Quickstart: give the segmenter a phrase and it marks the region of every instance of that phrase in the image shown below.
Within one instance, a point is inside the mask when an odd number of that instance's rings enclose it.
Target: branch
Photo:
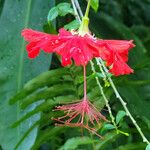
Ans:
[[[105,101],[106,105],[108,109],[109,114],[111,119],[111,121],[115,127],[117,131],[117,126],[115,122],[115,119],[112,113],[111,108],[109,104],[109,102],[104,93],[103,88],[100,83],[98,77],[95,77],[96,81],[97,84],[100,90],[102,96]],[[96,73],[94,66],[94,64],[91,60],[90,62],[92,71],[94,72],[92,73]]]
[[[141,136],[143,140],[143,142],[148,143],[146,144],[150,144],[150,143],[145,136],[142,131],[138,124],[137,125],[136,121],[131,114],[126,105],[128,104],[123,100],[118,91],[116,87],[115,86],[115,85],[112,80],[111,77],[107,76],[108,70],[104,64],[103,60],[100,58],[99,57],[99,61],[102,67],[101,68],[105,73],[105,74],[107,77],[109,81],[112,88],[113,89],[116,96],[119,100],[121,103],[123,107],[126,112],[127,116],[129,116],[129,118],[130,118],[132,122],[135,126]]]

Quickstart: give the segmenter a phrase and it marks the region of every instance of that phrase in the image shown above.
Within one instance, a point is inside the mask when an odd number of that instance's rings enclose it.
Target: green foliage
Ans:
[[[24,58],[25,65],[22,76],[21,85],[25,84],[23,88],[19,87],[19,91],[15,88],[18,74],[18,67],[14,60],[18,60],[16,52],[22,47],[23,52],[25,47],[25,43],[20,38],[17,33],[20,33],[21,28],[28,27],[27,18],[33,21],[31,26],[38,27],[39,18],[43,18],[48,11],[47,7],[48,7],[47,1],[38,0],[38,2],[25,1],[13,2],[16,3],[13,7],[10,13],[3,9],[3,5],[1,5],[0,10],[2,23],[1,30],[0,42],[3,54],[1,58],[2,60],[0,66],[1,70],[0,74],[1,90],[1,113],[0,121],[3,123],[0,126],[1,135],[0,136],[0,144],[4,149],[9,150],[12,145],[16,146],[15,149],[20,148],[20,144],[24,143],[20,150],[27,148],[29,136],[31,134],[31,139],[37,137],[31,149],[36,150],[48,143],[47,149],[75,149],[79,148],[89,150],[93,149],[98,150],[105,150],[109,149],[120,150],[140,150],[145,149],[146,145],[140,143],[141,139],[132,124],[127,118],[124,111],[118,111],[123,109],[122,107],[115,97],[107,80],[103,80],[104,76],[100,73],[98,68],[96,68],[96,74],[91,73],[89,65],[87,68],[88,72],[87,79],[87,84],[88,98],[97,106],[99,110],[105,110],[105,104],[94,78],[98,77],[104,88],[104,91],[112,107],[112,109],[117,125],[119,128],[118,133],[123,133],[117,135],[114,127],[110,122],[104,125],[104,133],[102,128],[96,132],[102,133],[104,140],[101,140],[86,131],[83,132],[84,137],[81,137],[80,129],[76,128],[69,129],[68,127],[54,127],[55,122],[51,119],[63,115],[63,113],[54,111],[55,106],[68,103],[83,98],[83,81],[82,68],[73,66],[66,68],[59,67],[56,69],[44,72],[48,68],[49,62],[44,61],[44,56],[40,57],[32,62]],[[129,63],[135,71],[133,75],[114,78],[115,83],[123,98],[127,101],[127,105],[140,126],[144,131],[148,139],[150,139],[150,114],[148,106],[149,106],[150,90],[149,82],[150,72],[150,55],[149,51],[150,45],[150,34],[149,25],[150,21],[149,16],[150,4],[148,0],[135,0],[137,1],[129,0],[124,1],[114,0],[108,1],[102,0],[100,2],[100,13],[97,14],[90,12],[90,29],[94,34],[100,38],[109,39],[133,39],[136,46],[130,53]],[[59,16],[64,16],[58,18],[56,25],[58,28],[64,26],[69,30],[78,28],[79,24],[75,19],[71,5],[67,0],[65,0],[50,10],[47,18],[49,23],[42,28],[48,33],[56,33],[56,32],[51,21],[55,19]],[[98,10],[99,2],[98,0],[92,0],[92,8],[96,11]],[[25,112],[25,113],[16,119],[16,103],[18,106],[18,110]],[[23,132],[15,142],[17,130],[21,125]],[[6,99],[17,92],[9,101],[14,106],[8,106]],[[18,18],[15,24],[15,28],[12,30],[13,19],[14,15],[14,19]],[[9,8],[10,5],[7,0],[4,6]],[[4,33],[5,31],[4,27],[9,30],[9,35]],[[7,70],[9,69],[14,62],[15,69]],[[15,15],[23,10],[19,18]],[[84,10],[86,1],[83,1],[83,6],[82,10]],[[8,122],[5,122],[5,117],[12,121]],[[102,112],[109,118],[107,111]],[[9,14],[10,21],[5,18]],[[13,89],[12,92],[8,92],[8,89]],[[122,134],[128,135],[129,132],[131,134],[127,137]],[[8,125],[14,127],[8,129]],[[3,139],[4,135],[6,136],[6,140]],[[32,122],[29,127],[28,122]],[[29,128],[24,128],[27,124]],[[35,15],[39,17],[31,17]],[[26,18],[23,22],[22,18]],[[11,145],[7,143],[11,141]],[[67,21],[69,24],[65,25]],[[146,150],[150,147],[148,145]],[[24,60],[20,58],[22,62]],[[38,129],[38,132],[34,131]],[[33,130],[35,134],[33,136]]]
[[[83,145],[92,144],[96,142],[96,140],[92,140],[91,138],[87,137],[74,137],[76,138],[72,138],[66,141],[66,143],[60,148],[58,149],[61,150],[76,150],[79,145]],[[98,140],[97,141],[98,143]]]
[[[69,3],[60,3],[55,7],[54,7],[51,9],[50,10],[47,17],[47,21],[49,22],[54,20],[54,18],[55,20],[57,16],[64,16],[70,13],[70,14],[74,14],[74,12],[72,8],[71,9],[71,4]]]
[[[49,12],[47,18],[47,20],[48,22],[54,20],[59,14],[57,7],[53,7]]]
[[[99,5],[99,0],[91,0],[91,7],[95,10],[93,11],[97,12]]]
[[[2,149],[9,150],[13,149],[17,143],[24,134],[30,127],[40,116],[40,115],[33,116],[27,121],[13,129],[9,126],[30,110],[34,109],[34,107],[29,107],[31,108],[24,110],[26,111],[21,111],[20,106],[20,102],[17,102],[15,105],[11,106],[8,103],[8,99],[18,91],[21,89],[24,83],[41,73],[48,70],[51,60],[51,55],[47,56],[43,55],[43,54],[33,61],[28,59],[25,50],[25,42],[20,35],[23,28],[29,28],[33,27],[35,29],[42,30],[43,23],[48,10],[53,4],[53,0],[50,3],[46,0],[43,1],[39,0],[34,1],[30,0],[23,0],[19,1],[9,0],[0,0],[0,89],[1,87],[0,94],[0,144],[2,147]],[[30,134],[26,140],[20,145],[19,149],[26,150],[30,148],[34,142],[37,134],[37,127],[35,127]],[[40,16],[41,19],[37,19],[37,16]]]
[[[116,122],[117,124],[122,120],[125,115],[126,117],[126,112],[121,110],[120,112],[119,110],[116,116]]]
[[[148,146],[147,144],[146,150],[150,150],[150,143]]]
[[[82,98],[83,96],[83,90],[79,90],[79,89],[83,89],[83,83],[77,82],[78,81],[74,79],[81,76],[82,78],[81,69],[82,68],[73,66],[69,68],[61,68],[45,72],[35,78],[34,78],[25,84],[24,88],[15,95],[10,100],[10,104],[13,104],[19,101],[20,101],[20,105],[22,109],[27,109],[30,105],[30,107],[35,103],[39,103],[34,110],[31,110],[31,111],[27,113],[12,125],[12,127],[16,127],[26,120],[27,120],[31,117],[41,112],[43,113],[43,114],[39,120],[28,130],[20,140],[17,146],[20,144],[37,125],[42,126],[39,130],[39,134],[38,135],[41,133],[41,135],[37,137],[37,138],[34,145],[31,149],[37,149],[43,143],[49,140],[56,135],[52,134],[53,130],[54,123],[51,119],[51,117],[54,117],[59,115],[62,113],[56,113],[51,110],[53,110],[55,106],[66,103],[70,102],[73,100],[78,100]],[[94,79],[88,79],[87,82],[89,83],[87,88],[88,90],[88,98],[94,102],[96,102],[100,99],[100,94],[97,86],[94,85],[93,89],[89,88],[90,83],[94,83],[93,82]],[[102,109],[103,108],[105,104],[103,100],[104,99],[101,99],[101,103],[97,104],[97,108]],[[49,124],[49,129],[43,130],[42,129],[43,127],[48,126]],[[59,130],[58,126],[58,131],[64,131],[64,127]],[[49,118],[48,121],[43,118]],[[60,134],[61,133],[57,132],[56,134]],[[97,88],[97,90],[94,89]]]
[[[110,130],[115,129],[115,126],[111,124],[106,124],[103,126],[103,130]]]
[[[73,21],[64,26],[64,28],[68,30],[73,30],[71,29],[77,30],[78,29],[80,25],[79,21],[75,20],[73,20]]]

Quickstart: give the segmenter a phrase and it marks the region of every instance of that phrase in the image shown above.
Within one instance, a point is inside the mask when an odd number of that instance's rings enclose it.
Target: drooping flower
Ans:
[[[95,40],[91,35],[87,34],[83,36],[79,36],[77,32],[69,32],[62,28],[62,29],[59,30],[59,34],[57,35],[52,35],[29,29],[25,29],[22,31],[22,35],[25,39],[25,40],[29,42],[29,43],[26,48],[27,49],[29,58],[34,58],[39,54],[40,50],[42,50],[48,53],[54,52],[62,56],[62,65],[65,66],[69,65],[71,64],[71,60],[72,58],[77,66],[82,65],[82,66],[87,64],[93,57],[99,57],[100,55],[99,48],[95,42]]]
[[[133,73],[133,71],[126,63],[128,60],[128,53],[130,49],[134,47],[133,41],[119,40],[99,40],[96,42],[100,44],[99,45],[101,53],[101,58],[106,61],[106,65],[111,67],[109,71],[116,76],[120,75]]]
[[[59,30],[59,34],[57,35],[52,35],[29,29],[25,29],[22,31],[22,35],[29,43],[26,48],[27,49],[29,58],[34,58],[40,53],[40,49],[48,53],[50,53],[54,52],[58,54],[62,57],[62,65],[65,66],[70,65],[71,63],[72,58],[77,66],[81,65],[83,66],[85,65],[91,60],[95,57],[100,57],[104,60],[105,60],[107,64],[110,68],[110,72],[114,74],[115,76],[132,73],[133,71],[126,63],[128,60],[128,51],[132,48],[134,47],[133,41],[119,40],[105,40],[97,39],[90,35],[90,34],[81,35],[77,32],[74,31],[72,32],[67,31],[63,28]]]
[[[65,116],[60,117],[56,119],[55,118],[52,120],[55,120],[60,123],[56,125],[63,126],[78,127],[82,127],[87,129],[88,130],[92,132],[101,138],[102,138],[96,131],[92,126],[96,125],[94,124],[96,123],[100,125],[100,121],[103,120],[103,121],[107,121],[107,119],[96,109],[94,105],[89,102],[88,100],[84,99],[79,102],[67,105],[64,105],[56,107],[56,110],[64,111],[65,112]],[[76,121],[77,119],[77,123]]]

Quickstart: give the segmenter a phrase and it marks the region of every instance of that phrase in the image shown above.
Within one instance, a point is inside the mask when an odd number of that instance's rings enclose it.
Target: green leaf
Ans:
[[[76,138],[71,138],[68,140],[66,142],[61,148],[58,149],[61,150],[76,150],[79,145],[93,144],[93,143],[97,141],[98,143],[98,140],[94,140],[88,137],[74,137]]]
[[[54,8],[50,9],[49,13],[48,11],[47,21],[49,22],[54,20],[54,18],[55,20],[58,15],[59,14],[58,9],[57,7],[52,7]]]
[[[72,83],[68,84],[67,83],[65,84],[57,84],[48,88],[45,88],[45,89],[38,92],[34,94],[34,92],[31,96],[30,94],[27,98],[25,98],[21,106],[24,109],[29,105],[42,99],[46,99],[45,100],[56,97],[62,95],[67,95],[75,93],[75,88],[70,84]]]
[[[63,27],[68,30],[73,30],[71,29],[77,30],[79,28],[80,24],[78,20],[74,20],[68,24]]]
[[[102,12],[92,18],[91,19],[92,26],[91,27],[93,30],[93,32],[102,38],[108,38],[116,39],[116,38],[129,40],[133,39],[135,44],[136,44],[135,49],[130,52],[132,56],[132,59],[130,59],[130,63],[135,67],[135,66],[137,67],[138,66],[147,59],[147,56],[145,54],[146,50],[141,40],[134,34],[133,33],[131,29],[126,26],[122,23],[118,21],[114,18],[105,13]],[[98,28],[102,29],[100,31],[94,29],[100,29]],[[102,22],[102,24],[99,24],[99,22]],[[96,22],[95,20],[96,18]],[[140,48],[140,52],[139,50]],[[143,59],[144,58],[146,59]]]
[[[64,16],[70,13],[73,14],[74,14],[74,10],[71,8],[71,4],[69,3],[59,3],[57,6],[58,11],[60,16]]]
[[[51,9],[50,10],[47,17],[47,21],[50,22],[57,18],[59,16],[64,16],[68,14],[73,14],[74,16],[74,11],[71,7],[71,4],[69,3],[59,3],[59,4]]]
[[[105,146],[109,145],[109,143],[117,139],[120,135],[118,134],[115,133],[117,132],[110,132],[106,134],[105,133],[104,139],[106,140],[103,140],[99,141],[99,142],[96,146],[96,150],[102,150]]]
[[[39,115],[33,117],[16,128],[12,129],[10,125],[21,117],[25,113],[29,112],[29,108],[22,112],[20,109],[20,104],[19,102],[12,106],[9,106],[8,101],[9,98],[22,88],[23,84],[29,80],[36,76],[40,73],[48,70],[51,60],[50,55],[46,55],[42,54],[34,60],[27,59],[27,54],[25,48],[25,43],[24,39],[20,36],[22,29],[27,28],[33,28],[42,31],[42,26],[49,8],[47,8],[53,4],[53,0],[50,3],[46,0],[38,0],[34,1],[30,0],[23,0],[19,1],[9,0],[5,0],[4,6],[1,10],[0,21],[1,19],[0,28],[0,59],[1,57],[0,64],[0,89],[1,87],[0,94],[0,144],[4,150],[10,150],[14,148],[17,143],[22,135],[29,129],[30,125],[40,117]],[[35,138],[37,134],[37,128],[35,128],[30,134],[26,140],[20,145],[19,149],[24,150],[30,149],[33,144]],[[31,111],[35,106],[30,108]]]
[[[95,73],[97,77],[102,78],[104,78],[104,75],[101,73],[95,72],[97,73]]]
[[[116,118],[116,122],[117,124],[122,120],[125,115],[126,117],[126,112],[121,110],[117,113]]]
[[[148,145],[147,145],[145,150],[150,150],[150,144]]]
[[[44,87],[50,85],[48,86],[58,83],[60,83],[61,79],[62,81],[62,76],[66,75],[67,73],[68,75],[68,69],[66,68],[60,68],[58,69],[57,69],[45,72],[34,78],[25,84],[24,88],[11,98],[9,102],[11,103],[9,104],[13,104],[17,101],[21,100],[27,96],[28,95],[40,88]]]
[[[115,129],[115,126],[111,124],[106,124],[103,126],[103,130],[110,130]]]
[[[54,128],[50,127],[52,128],[47,128],[46,130],[39,132],[38,136],[35,142],[35,143],[31,149],[32,150],[37,150],[41,145],[42,144],[45,142],[48,142],[46,141],[51,140],[59,134],[63,132],[65,132],[65,127],[52,127]]]
[[[115,149],[113,150],[144,150],[145,148],[145,143],[131,143],[123,145],[122,145],[118,147]]]
[[[99,7],[99,0],[92,0],[91,2],[91,6],[94,10],[96,13]]]

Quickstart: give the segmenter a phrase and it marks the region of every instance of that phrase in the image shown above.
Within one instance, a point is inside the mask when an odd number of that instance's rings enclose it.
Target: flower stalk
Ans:
[[[91,0],[88,0],[87,9],[86,7],[85,17],[89,18],[88,17],[91,4]]]
[[[88,18],[91,3],[91,0],[88,0],[88,2],[86,10],[84,17],[82,17],[82,21],[80,26],[79,29],[79,35],[84,36],[85,34],[89,34],[90,32],[88,27],[89,25],[89,16]],[[79,10],[80,14],[82,14],[80,8]],[[80,5],[78,3],[75,4]]]
[[[84,72],[84,100],[87,100],[86,91],[86,66],[83,66]]]

